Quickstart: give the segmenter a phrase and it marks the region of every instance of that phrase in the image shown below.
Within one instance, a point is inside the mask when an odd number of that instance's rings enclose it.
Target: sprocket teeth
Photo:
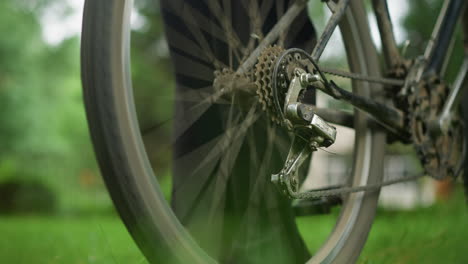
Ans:
[[[448,94],[449,87],[443,83],[426,80],[418,86],[417,93],[411,95],[408,101],[408,105],[412,108],[409,117],[409,127],[411,128],[412,140],[417,153],[423,164],[425,171],[431,176],[437,179],[442,179],[448,175],[454,176],[455,169],[458,163],[456,160],[462,156],[460,154],[457,158],[457,143],[461,142],[460,136],[464,133],[457,128],[453,128],[454,135],[450,136],[446,135],[441,135],[435,138],[429,135],[428,126],[428,120],[434,120],[439,114]],[[461,154],[462,150],[458,150]]]
[[[284,48],[274,45],[263,50],[258,59],[258,61],[255,67],[255,83],[257,87],[257,94],[259,95],[258,99],[263,109],[267,114],[270,118],[273,123],[280,124],[281,122],[279,116],[274,106],[273,101],[274,100],[273,95],[271,76],[276,61],[280,55],[284,52]]]

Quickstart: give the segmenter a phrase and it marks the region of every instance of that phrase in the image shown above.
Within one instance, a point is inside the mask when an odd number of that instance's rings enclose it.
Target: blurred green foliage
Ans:
[[[39,180],[48,185],[58,196],[62,209],[89,205],[95,201],[87,198],[98,189],[102,192],[102,184],[99,179],[92,149],[90,142],[82,103],[79,61],[79,38],[69,39],[57,46],[47,45],[42,38],[41,31],[40,16],[46,0],[30,2],[20,1],[1,1],[0,6],[0,31],[2,35],[0,41],[0,182],[8,179]],[[104,205],[111,206],[107,199],[101,198]]]
[[[0,2],[0,116],[0,183],[13,179],[43,182],[56,194],[60,213],[105,212],[112,206],[100,179],[88,133],[81,92],[79,57],[79,38],[68,39],[56,46],[46,45],[41,34],[40,17],[49,4],[60,2],[56,0],[8,0]],[[9,263],[18,263],[17,258],[25,250],[44,262],[57,263],[106,263],[144,261],[118,219],[106,217],[95,220],[88,218],[57,219],[41,218],[26,219],[22,218],[0,219],[0,231],[6,239],[1,240],[0,255],[5,256]],[[172,116],[172,105],[174,81],[167,48],[164,41],[161,14],[156,1],[138,1],[139,26],[134,29],[132,45],[132,64],[136,99],[141,127],[149,131],[144,139],[154,166],[164,169],[166,194],[170,191],[169,170],[170,151],[153,147],[161,144],[161,138],[168,138],[171,132],[171,123],[165,121]],[[463,252],[465,232],[466,214],[458,209],[462,207],[457,201],[456,206],[438,205],[411,213],[384,213],[379,215],[362,258],[363,263],[397,263],[399,254],[414,264],[419,256],[436,259],[435,264],[448,252]],[[432,30],[431,26],[440,8],[441,0],[408,0],[410,11],[404,23],[411,43],[407,56],[412,57],[420,53]],[[311,249],[316,250],[320,244],[316,238],[324,239],[334,224],[331,216],[323,216],[319,225],[309,226],[306,219],[297,219]],[[449,75],[453,76],[460,59],[460,31],[458,34],[454,64],[450,65]],[[323,9],[314,9],[311,4],[310,12],[313,17],[323,16]],[[166,127],[156,133],[151,128],[161,124]],[[451,256],[451,260],[467,260],[463,255]],[[401,233],[396,235],[395,226],[402,227]],[[342,64],[343,59],[337,59],[336,64]],[[445,250],[441,255],[437,248]]]
[[[436,21],[444,1],[440,0],[414,0],[412,1],[406,1],[409,6],[409,11],[403,22],[404,27],[410,43],[408,47],[406,57],[409,58],[414,58],[423,53],[427,43],[432,33]],[[462,39],[463,37],[460,25],[455,32],[456,37],[453,48],[453,54],[448,54],[450,57],[450,61],[447,66],[446,77],[448,81],[453,81],[463,60],[463,44]]]

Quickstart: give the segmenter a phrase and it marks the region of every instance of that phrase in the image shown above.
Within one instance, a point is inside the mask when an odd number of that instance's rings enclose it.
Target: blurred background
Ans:
[[[115,212],[99,173],[89,138],[82,99],[80,76],[80,34],[83,0],[3,0],[0,4],[0,263],[147,263],[136,247]],[[377,218],[360,261],[364,263],[468,263],[466,240],[468,237],[468,219],[464,197],[459,184],[434,184],[429,178],[418,182],[384,188]],[[150,96],[155,87],[165,87],[169,97],[174,84],[157,1],[138,1],[133,16],[132,64],[135,87],[140,88],[135,98]],[[402,45],[408,41],[407,58],[419,54],[430,33],[442,1],[438,0],[397,0],[389,3],[396,30],[397,40]],[[421,170],[409,147],[396,144],[388,147],[385,173],[399,175]],[[171,105],[146,100],[147,104],[138,106],[140,122],[143,129],[171,113]],[[330,215],[319,216],[319,226],[306,226],[298,219],[301,230],[309,246],[314,249],[334,224]],[[456,46],[448,73],[449,79],[453,79],[461,59],[461,35],[458,30]],[[324,163],[329,174],[344,173],[346,163],[333,154]],[[310,12],[319,30],[327,15],[321,4],[310,2]],[[344,61],[343,54],[329,48],[323,58],[329,61]],[[170,153],[150,153],[153,163],[168,164],[161,157],[170,157]],[[368,13],[377,47],[380,47],[373,15]],[[170,174],[168,166],[160,178],[166,190],[170,190],[170,183],[164,184]],[[158,134],[146,139],[146,145],[157,144]]]

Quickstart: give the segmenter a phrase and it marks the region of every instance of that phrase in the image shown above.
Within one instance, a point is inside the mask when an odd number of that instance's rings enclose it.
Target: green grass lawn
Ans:
[[[407,211],[397,211],[379,210],[368,239],[358,263],[373,264],[421,263],[428,264],[456,264],[468,263],[468,210],[462,192],[458,191],[450,201],[438,203],[430,207]],[[320,243],[326,239],[328,233],[333,227],[335,215],[325,215],[308,217],[298,219],[299,227],[311,252],[315,251],[320,247]],[[313,225],[307,223],[314,223]]]
[[[368,240],[361,257],[361,263],[390,263],[394,264],[399,263],[422,263],[427,264],[432,263],[437,264],[441,263],[454,264],[468,263],[468,210],[463,196],[460,191],[452,200],[444,203],[440,203],[428,208],[405,212],[395,212],[387,211],[379,213],[372,229]]]
[[[0,263],[19,264],[53,264],[57,263],[64,264],[87,264],[93,263],[104,264],[108,263],[133,264],[147,263],[143,256],[131,239],[124,226],[117,217],[118,216],[107,216],[83,217],[58,217],[54,218],[32,217],[22,217],[0,218]]]
[[[61,217],[14,217],[0,218],[0,263],[28,264],[57,263],[73,264],[90,263],[119,263],[132,264],[147,263],[116,216],[110,215],[99,216]],[[381,210],[378,214],[366,246],[360,259],[360,263],[464,263],[468,263],[468,213],[461,193],[457,193],[455,199],[443,204],[437,204],[429,208],[403,212]],[[298,220],[301,230],[309,247],[312,251],[318,248],[333,225],[333,215],[319,216],[302,218]]]

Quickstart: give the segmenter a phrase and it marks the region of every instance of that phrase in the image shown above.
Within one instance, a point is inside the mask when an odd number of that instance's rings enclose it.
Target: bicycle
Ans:
[[[467,180],[464,129],[459,107],[468,68],[468,58],[464,61],[452,89],[444,82],[443,74],[457,21],[462,17],[466,4],[461,0],[446,0],[424,54],[411,60],[402,57],[396,43],[386,1],[372,0],[382,42],[382,55],[378,54],[372,41],[363,1],[322,1],[332,13],[322,33],[318,35],[305,9],[307,1],[204,1],[162,0],[160,4],[176,78],[174,129],[169,145],[173,148],[173,184],[171,206],[165,199],[149,161],[135,111],[130,66],[130,18],[133,2],[129,0],[87,0],[85,6],[82,40],[82,74],[85,102],[92,139],[103,176],[116,208],[134,239],[150,262],[177,263],[304,263],[355,263],[366,240],[375,215],[380,187],[417,179],[426,174],[438,179],[455,178],[460,174]],[[303,190],[305,165],[313,152],[332,145],[340,134],[333,124],[353,128],[355,133],[352,173],[343,183],[312,190]],[[312,258],[298,232],[289,198],[311,201],[320,206],[341,206],[340,216],[328,239]],[[384,147],[388,140],[414,145],[424,169],[424,174],[389,180],[382,179]],[[325,68],[320,63],[320,57],[337,27],[341,31],[349,71]],[[357,109],[351,113],[337,109],[320,108],[315,105],[318,90]],[[336,79],[344,77],[351,80],[352,91],[344,90]],[[462,24],[466,33],[468,17],[463,15]]]

